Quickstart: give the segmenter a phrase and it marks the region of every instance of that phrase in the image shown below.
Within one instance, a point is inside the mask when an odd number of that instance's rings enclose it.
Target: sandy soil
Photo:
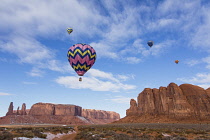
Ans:
[[[62,136],[61,138],[55,138],[52,140],[74,140],[76,136],[79,131],[78,130],[78,126],[75,126],[74,129],[75,129],[74,133]]]

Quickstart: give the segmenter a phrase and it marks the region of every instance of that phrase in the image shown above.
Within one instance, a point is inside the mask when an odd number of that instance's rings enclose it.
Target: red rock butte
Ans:
[[[125,117],[114,123],[210,123],[210,88],[206,89],[206,90],[198,86],[193,85],[189,84],[183,84],[179,86],[175,83],[171,83],[166,87],[160,87],[159,89],[153,88],[146,88],[139,94],[137,98],[137,102],[133,99],[130,100],[130,108],[126,110],[126,117]]]
[[[19,106],[17,110],[13,110],[13,102],[11,102],[7,112],[5,116],[0,118],[0,124],[74,124],[78,125],[93,124],[101,124],[110,123],[112,122],[120,119],[120,115],[118,113],[111,111],[98,110],[90,109],[82,109],[82,107],[76,105],[66,104],[62,104],[42,103],[37,103],[33,105],[32,105],[31,109],[26,109],[26,105],[24,104],[23,103],[22,108],[23,109],[19,110]]]

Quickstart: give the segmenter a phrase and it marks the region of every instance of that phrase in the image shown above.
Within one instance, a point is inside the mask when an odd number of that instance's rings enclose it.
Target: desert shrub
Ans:
[[[173,140],[187,140],[187,138],[179,136],[178,137],[174,137]]]
[[[173,132],[180,134],[181,133],[183,133],[183,130],[177,129]]]
[[[153,138],[152,136],[146,134],[142,134],[144,135],[140,136],[141,139],[149,140]]]
[[[41,138],[46,138],[47,136],[47,134],[44,134],[40,133],[35,136]]]
[[[111,136],[115,134],[115,132],[110,130],[106,132],[105,135],[106,136]]]
[[[29,138],[33,138],[35,136],[33,132],[31,131],[29,131],[25,133],[24,132],[23,136]]]
[[[194,131],[192,130],[186,130],[185,133],[187,134],[194,133]]]
[[[128,133],[132,134],[133,133],[132,130],[128,130],[127,133],[130,134]]]
[[[115,134],[113,137],[114,139],[119,140],[129,140],[130,137],[128,135],[124,134]]]
[[[156,136],[156,140],[157,138],[158,140],[163,138],[163,135],[161,134],[159,134]]]
[[[80,140],[78,139],[88,138],[93,135],[91,134],[93,133],[89,133],[86,131],[82,131],[77,134],[75,139],[77,139]]]
[[[7,129],[8,128],[2,127],[0,127],[0,131],[3,131]]]
[[[140,128],[140,131],[146,131],[146,128]]]
[[[168,129],[164,131],[166,132],[164,133],[172,133],[172,131]]]
[[[0,132],[0,140],[13,140],[13,134],[7,131],[2,131],[4,132]]]
[[[104,132],[103,134],[102,132],[99,136],[102,138],[106,137],[105,136]]]
[[[34,128],[30,127],[24,127],[19,129],[26,130],[32,130]]]
[[[194,134],[207,134],[207,132],[206,131],[198,130],[200,131],[195,131]]]

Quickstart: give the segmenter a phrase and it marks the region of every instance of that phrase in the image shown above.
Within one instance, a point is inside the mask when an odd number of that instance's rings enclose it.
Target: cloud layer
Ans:
[[[167,0],[161,1],[157,3],[153,1],[133,1],[127,4],[128,1],[114,1],[110,0],[104,1],[92,1],[90,2],[74,0],[69,1],[63,0],[58,1],[54,0],[50,2],[41,0],[23,2],[22,0],[1,0],[0,13],[1,18],[0,27],[1,31],[0,36],[0,53],[9,53],[18,58],[17,63],[26,63],[31,65],[31,71],[26,73],[32,76],[42,76],[46,73],[45,69],[62,73],[73,71],[68,64],[59,60],[57,55],[56,50],[45,44],[41,39],[57,40],[62,41],[69,40],[69,36],[65,31],[67,27],[71,26],[74,30],[70,39],[73,42],[86,42],[94,47],[97,52],[98,59],[103,58],[107,58],[120,62],[132,64],[142,63],[144,59],[150,56],[159,56],[170,51],[178,46],[182,46],[184,41],[189,50],[190,48],[208,53],[208,57],[201,58],[201,62],[206,64],[206,68],[209,69],[210,41],[209,42],[210,34],[208,31],[210,30],[210,3],[206,2],[204,5],[200,0],[189,1],[191,0],[184,1],[180,0],[175,1]],[[89,81],[100,83],[106,86],[108,85],[116,91],[123,88],[119,82],[107,73],[103,75],[108,77],[95,76]],[[148,40],[154,40],[154,45],[151,49],[146,44]],[[194,60],[190,65],[197,65],[199,60]],[[118,89],[114,89],[113,82],[118,83]],[[107,78],[109,81],[101,81],[100,78]],[[127,89],[132,88],[128,85],[123,85]],[[3,58],[0,58],[0,61],[7,61]]]
[[[88,76],[83,77],[83,81],[81,82],[80,83],[77,76],[62,76],[55,79],[55,82],[68,88],[77,89],[89,89],[95,91],[108,91],[115,92],[131,90],[136,88],[136,86],[134,85],[125,84],[121,81],[125,81],[132,77],[125,76],[119,75],[115,76],[110,73],[108,73],[95,69],[91,69],[87,75]]]

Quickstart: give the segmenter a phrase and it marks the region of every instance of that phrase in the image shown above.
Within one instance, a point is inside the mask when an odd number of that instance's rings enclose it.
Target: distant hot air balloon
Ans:
[[[175,63],[178,64],[179,62],[179,60],[175,60]]]
[[[148,46],[152,47],[154,43],[153,41],[149,41],[147,42]]]
[[[69,34],[74,31],[73,30],[72,28],[71,28],[67,28],[68,35]]]
[[[80,76],[82,76],[94,65],[96,58],[96,53],[94,49],[90,45],[79,43],[80,44],[76,44],[70,47],[67,54],[67,57],[70,64],[77,74]],[[80,81],[82,81],[82,78],[80,77],[79,80]]]

